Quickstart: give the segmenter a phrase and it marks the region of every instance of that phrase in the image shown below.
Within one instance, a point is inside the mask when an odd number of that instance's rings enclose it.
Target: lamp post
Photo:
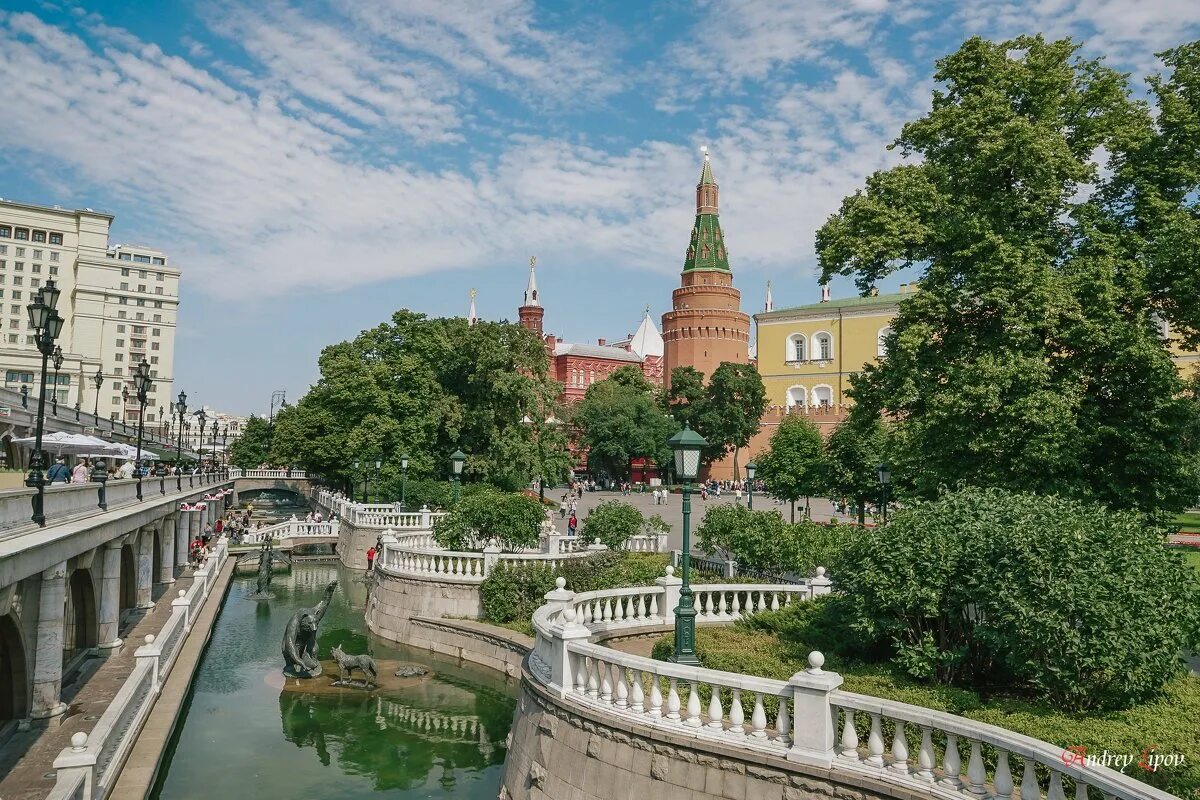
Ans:
[[[672,660],[677,663],[693,665],[699,665],[695,652],[695,622],[696,612],[690,582],[690,502],[691,482],[698,476],[702,450],[708,442],[685,423],[684,428],[667,441],[673,452],[676,477],[682,481],[682,517],[683,521],[682,570],[679,605],[675,610],[675,648]]]
[[[200,471],[203,471],[203,453],[204,431],[207,421],[207,415],[202,406],[195,414],[199,424],[198,452],[197,461]]]
[[[142,445],[143,441],[145,409],[148,402],[148,393],[152,383],[150,376],[150,364],[143,358],[135,371],[135,384],[136,394],[139,404],[139,410],[136,457],[135,463],[138,479],[136,494],[138,501],[143,500],[142,487]]]
[[[228,452],[226,445],[227,437],[229,430],[229,424],[227,423],[222,431],[221,438],[223,462],[225,466],[228,466],[229,461]]]
[[[746,471],[748,482],[747,486],[748,492],[748,509],[753,510],[753,483],[755,478],[757,467],[754,462],[751,462],[746,465]]]
[[[214,422],[210,443],[212,447],[212,458],[214,471],[217,468],[217,442],[220,425],[219,420]]]
[[[880,506],[881,518],[881,524],[886,526],[887,522],[887,506],[888,502],[891,477],[890,468],[888,464],[884,462],[877,467],[877,473],[881,488],[881,502]]]
[[[98,427],[98,401],[100,390],[103,384],[104,378],[102,369],[98,368],[96,374],[92,377],[92,381],[96,389],[94,411],[94,415],[95,419]]]
[[[372,476],[370,462],[364,462],[364,467],[363,476],[364,480],[363,499],[364,504],[369,503],[369,481]],[[377,459],[374,463],[374,477],[377,477],[381,468],[381,461]]]
[[[52,358],[52,362],[54,366],[54,378],[52,398],[52,413],[57,417],[57,398],[59,373],[64,361],[64,355],[61,346],[56,345],[53,352]]]
[[[64,320],[55,310],[61,293],[51,278],[37,293],[33,302],[26,306],[30,323],[35,331],[35,340],[42,356],[41,367],[41,388],[38,402],[35,445],[30,461],[30,471],[25,483],[38,491],[32,498],[32,520],[41,527],[45,527],[44,502],[45,476],[43,472],[42,443],[44,428],[45,394],[48,361],[53,352],[56,338],[61,334]]]
[[[29,389],[28,385],[23,384],[20,390],[22,397],[22,408],[27,410],[28,406],[28,399]]]
[[[406,509],[406,480],[409,461],[409,457],[406,453],[401,456],[402,479],[401,496],[401,509]]]
[[[465,461],[467,457],[459,448],[451,454],[450,458],[452,465],[453,487],[453,501],[456,505],[459,500],[461,475]]]
[[[128,384],[122,387],[121,397],[122,401],[121,418],[123,429],[126,425],[127,409],[129,394]]]
[[[187,407],[186,402],[187,396],[185,392],[181,391],[178,396],[174,409],[178,416],[177,433],[178,433],[177,454],[177,491],[181,491],[182,461],[183,433],[185,416]]]

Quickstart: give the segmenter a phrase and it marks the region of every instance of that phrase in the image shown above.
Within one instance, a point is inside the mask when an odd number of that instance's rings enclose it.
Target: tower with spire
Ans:
[[[748,363],[751,318],[740,310],[740,293],[733,285],[726,243],[719,221],[719,187],[714,178],[707,148],[702,148],[704,155],[701,177],[696,189],[696,216],[681,275],[681,285],[672,294],[672,310],[662,316],[662,334],[664,342],[664,383],[669,389],[670,371],[679,366],[692,366],[707,377],[723,362]]]
[[[540,303],[535,272],[536,256],[530,258],[529,275],[523,303],[518,309],[519,324],[537,334],[539,338],[543,336],[543,325],[544,309]]]

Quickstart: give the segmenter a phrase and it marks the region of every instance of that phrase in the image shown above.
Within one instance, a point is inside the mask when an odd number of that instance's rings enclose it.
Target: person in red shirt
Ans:
[[[222,531],[224,526],[224,522],[223,518],[218,518],[215,525],[215,532],[219,535]]]
[[[372,570],[373,566],[373,562],[375,558],[376,554],[376,550],[374,546],[373,546],[368,549],[367,554],[368,568],[368,572]]]

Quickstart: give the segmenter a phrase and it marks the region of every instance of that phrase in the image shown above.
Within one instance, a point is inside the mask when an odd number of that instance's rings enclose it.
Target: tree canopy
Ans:
[[[270,430],[268,422],[262,418],[252,415],[248,420],[239,437],[229,447],[229,460],[231,464],[242,469],[253,469],[269,460],[269,452]]]
[[[732,452],[734,456],[734,474],[738,475],[738,451],[747,446],[759,428],[759,424],[766,407],[766,392],[759,373],[752,365],[723,362],[715,369],[707,382],[699,371],[689,365],[672,369],[670,389],[664,397],[665,407],[679,425],[688,424],[708,441],[704,456],[705,464],[719,460]]]
[[[801,415],[786,415],[771,437],[768,450],[757,458],[757,477],[762,479],[770,493],[793,504],[802,497],[807,498],[820,493],[826,488],[827,471],[822,436],[814,423]]]
[[[632,365],[618,368],[608,377],[589,386],[584,397],[573,409],[573,422],[577,426],[581,442],[588,448],[589,469],[622,479],[629,475],[631,461],[635,458],[647,458],[660,466],[670,462],[670,450],[666,443],[679,426],[663,413],[654,388],[645,378],[640,368]]]
[[[463,480],[483,480],[511,489],[525,485],[543,470],[552,480],[561,478],[570,464],[564,435],[552,426],[522,424],[523,417],[539,420],[561,416],[552,405],[559,388],[547,375],[548,362],[543,341],[527,330],[515,324],[482,322],[470,326],[461,318],[432,318],[402,309],[389,322],[363,332],[355,339],[326,347],[319,358],[320,379],[296,405],[284,409],[276,418],[271,459],[296,464],[328,477],[348,480],[354,459],[384,462],[380,474],[371,481],[381,494],[400,497],[401,454],[410,455],[409,479],[446,478],[450,472],[449,454],[457,448],[468,454]]]
[[[995,43],[975,37],[938,62],[931,111],[905,126],[896,142],[904,163],[871,175],[818,232],[817,247],[824,282],[836,275],[853,276],[863,293],[900,268],[920,271],[920,291],[904,301],[886,339],[887,358],[852,379],[855,416],[886,414],[897,420],[896,482],[918,496],[932,496],[955,483],[1096,498],[1119,508],[1175,509],[1192,503],[1200,492],[1200,406],[1175,369],[1163,329],[1184,345],[1200,342],[1200,275],[1195,259],[1200,223],[1200,44],[1194,43],[1161,54],[1169,72],[1148,82],[1158,113],[1132,97],[1128,79],[1098,61],[1078,57],[1076,44],[1036,36]]]

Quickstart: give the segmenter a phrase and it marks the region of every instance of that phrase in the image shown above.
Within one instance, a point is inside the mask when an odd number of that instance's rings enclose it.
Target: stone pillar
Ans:
[[[499,561],[502,550],[497,544],[495,539],[491,539],[487,547],[483,548],[484,572],[484,577],[491,575]]]
[[[198,525],[198,530],[202,535],[205,525],[211,521],[213,501],[204,501],[202,509],[198,513],[199,520]]]
[[[176,551],[174,539],[175,521],[173,517],[169,516],[162,520],[161,527],[160,573],[157,582],[165,585],[173,584],[175,580],[174,573]]]
[[[123,540],[119,538],[104,544],[99,609],[98,642],[98,649],[111,649],[121,645],[122,641],[119,637],[121,555]]]
[[[135,550],[136,554],[136,607],[144,609],[152,608],[154,604],[152,596],[153,574],[153,557],[154,537],[152,529],[143,528],[138,532]]]
[[[823,671],[824,655],[817,651],[811,651],[808,657],[809,668],[791,677],[789,684],[794,694],[794,705],[791,717],[793,726],[791,747],[786,757],[791,760],[826,767],[832,764],[837,733],[837,710],[830,702],[829,695],[843,683],[842,677],[836,673]]]
[[[175,569],[177,574],[182,574],[182,570],[188,563],[188,549],[190,542],[189,536],[190,528],[189,519],[192,512],[184,512],[180,511],[172,515],[172,529],[174,533],[175,559]]]
[[[199,537],[202,529],[201,518],[201,511],[194,510],[189,513],[189,543]]]
[[[664,592],[659,609],[659,613],[666,624],[674,624],[674,611],[679,603],[682,580],[674,576],[675,567],[667,565],[665,577],[656,579],[655,584],[664,588]]]
[[[826,575],[826,571],[824,567],[816,567],[816,576],[809,580],[809,584],[811,591],[813,597],[826,595],[831,592],[832,581]]]
[[[63,653],[64,615],[67,563],[63,561],[43,571],[40,588],[36,646],[33,669],[33,692],[30,716],[38,719],[56,716],[65,712],[67,705],[60,701]]]

